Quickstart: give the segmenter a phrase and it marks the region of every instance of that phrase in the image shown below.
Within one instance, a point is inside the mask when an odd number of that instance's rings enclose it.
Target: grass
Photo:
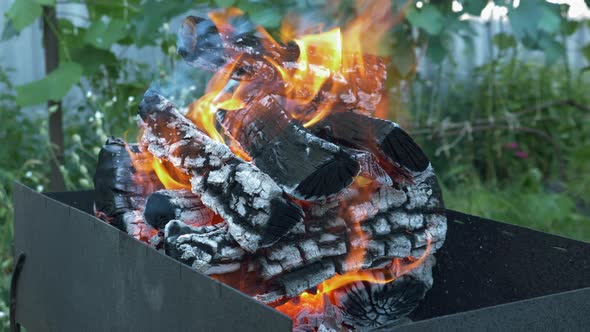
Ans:
[[[575,201],[563,193],[553,193],[543,189],[534,191],[526,190],[516,185],[503,188],[496,185],[477,183],[467,187],[444,190],[445,203],[447,208],[491,219],[510,223],[554,234],[585,241],[590,242],[590,217],[580,212]]]

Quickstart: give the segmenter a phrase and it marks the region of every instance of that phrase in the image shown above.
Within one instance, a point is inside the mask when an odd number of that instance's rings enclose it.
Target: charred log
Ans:
[[[139,239],[148,240],[155,232],[153,228],[146,224],[142,214],[145,198],[154,190],[164,187],[153,172],[148,173],[138,172],[134,166],[129,153],[136,153],[140,157],[138,145],[128,145],[120,138],[109,138],[99,153],[97,168],[94,179],[95,193],[95,212],[97,216],[121,230]]]
[[[199,196],[187,190],[160,190],[151,194],[148,198],[145,204],[144,215],[146,222],[154,228],[162,230],[170,220],[182,220],[185,224],[197,226],[211,225],[217,219],[215,213],[202,203]]]
[[[403,276],[393,281],[385,284],[362,282],[357,282],[341,289],[336,293],[340,295],[339,307],[342,311],[344,318],[343,320],[346,325],[357,328],[362,327],[379,327],[393,324],[406,316],[415,309],[423,298],[430,287],[422,280],[416,279],[412,277]]]
[[[144,129],[143,142],[156,157],[170,161],[175,167],[191,175],[192,191],[200,195],[202,203],[220,216],[228,223],[228,230],[241,247],[250,252],[254,252],[261,248],[270,246],[288,233],[303,217],[303,212],[299,206],[285,197],[280,187],[267,175],[254,166],[236,157],[224,144],[214,141],[198,129],[188,120],[166,99],[154,92],[148,91],[140,105],[140,115]]]
[[[352,112],[345,112],[329,115],[310,128],[313,133],[329,141],[346,146],[371,152],[380,160],[380,164],[394,180],[411,179],[411,173],[422,172],[428,168],[430,163],[427,157],[421,149],[406,132],[401,129],[396,123]]]
[[[359,172],[359,165],[350,155],[335,145],[316,137],[294,121],[287,115],[281,105],[271,96],[265,96],[251,101],[244,109],[232,111],[221,111],[217,112],[219,121],[229,135],[238,142],[252,157],[255,164],[264,172],[269,175],[289,194],[297,199],[312,200],[321,199],[334,194],[351,184],[354,178]]]
[[[358,163],[360,167],[360,171],[359,175],[369,180],[378,182],[382,185],[387,186],[392,186],[393,182],[389,175],[379,164],[379,160],[372,154],[368,152],[363,151],[354,149],[345,149]]]

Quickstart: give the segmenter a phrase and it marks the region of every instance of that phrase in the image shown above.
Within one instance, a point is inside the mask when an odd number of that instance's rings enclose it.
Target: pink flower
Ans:
[[[508,142],[510,143],[506,143],[502,146],[506,149],[513,149],[511,150],[518,148],[518,146],[519,146],[517,142]]]
[[[515,156],[522,159],[527,159],[529,156],[528,152],[520,150],[514,153]]]

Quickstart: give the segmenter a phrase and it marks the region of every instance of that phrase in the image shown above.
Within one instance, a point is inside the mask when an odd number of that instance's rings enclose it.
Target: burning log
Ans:
[[[313,133],[329,141],[357,149],[368,151],[375,155],[380,162],[380,164],[394,180],[401,181],[411,179],[411,173],[423,172],[429,167],[430,163],[427,157],[420,148],[407,133],[400,128],[396,123],[356,113],[352,111],[328,115],[310,128]]]
[[[232,71],[227,75],[237,81],[257,81],[264,84],[265,93],[287,96],[293,99],[312,101],[308,107],[288,107],[288,111],[296,113],[291,115],[299,119],[303,117],[310,121],[311,114],[316,112],[320,104],[325,103],[342,104],[349,108],[355,108],[371,114],[375,111],[382,97],[386,75],[386,67],[382,59],[376,56],[352,54],[342,54],[343,65],[338,72],[320,64],[334,62],[330,54],[326,54],[325,58],[312,65],[297,63],[302,51],[297,43],[280,44],[269,37],[251,32],[242,33],[229,31],[220,32],[211,20],[189,15],[184,21],[179,35],[178,52],[187,63],[197,68],[213,72]],[[304,70],[310,81],[323,81],[320,91],[310,91],[305,84],[297,84],[292,80],[286,80],[284,76]],[[320,57],[316,51],[313,57]],[[310,96],[310,92],[318,93]],[[328,72],[330,77],[325,79]]]
[[[162,230],[170,220],[182,220],[185,224],[197,226],[210,225],[215,221],[216,217],[215,213],[201,202],[199,196],[187,190],[159,190],[150,195],[145,203],[144,216],[147,223],[156,229]]]
[[[169,161],[177,168],[192,176],[191,180],[192,190],[200,196],[203,203],[227,222],[229,232],[242,248],[250,252],[254,252],[261,248],[270,246],[288,233],[303,217],[303,213],[299,206],[285,197],[280,187],[267,175],[252,165],[236,157],[224,144],[214,141],[198,129],[188,120],[166,99],[154,92],[148,90],[140,105],[140,115],[144,129],[143,142],[154,156]]]
[[[281,105],[271,96],[264,96],[250,101],[244,109],[232,111],[218,111],[218,120],[228,134],[244,148],[252,158],[257,167],[270,176],[290,195],[298,199],[311,200],[321,199],[339,192],[352,183],[353,177],[358,174],[360,169],[358,163],[347,153],[338,147],[311,134],[287,115]]]
[[[232,259],[230,264],[223,260],[226,255],[219,253],[222,249],[231,252],[240,250],[239,244],[229,242],[220,235],[228,229],[220,226],[215,229],[215,237],[206,237],[208,245],[204,247],[201,240],[178,242],[178,238],[166,236],[166,246],[176,250],[168,252],[172,257],[187,262],[185,257],[207,257],[196,261],[191,260],[187,263],[206,274],[210,271],[224,271],[231,272],[241,270],[249,262],[254,264],[244,269],[254,271],[261,281],[254,295],[264,303],[279,303],[293,297],[336,275],[358,270],[381,268],[391,265],[393,259],[418,258],[424,255],[428,247],[429,253],[435,252],[444,242],[446,231],[446,220],[441,209],[440,191],[430,186],[437,184],[432,176],[418,178],[415,187],[404,190],[383,186],[371,189],[368,199],[343,207],[348,202],[354,201],[354,197],[365,197],[353,189],[348,189],[338,199],[305,205],[305,220],[299,224],[282,240],[241,260],[242,266]],[[366,252],[362,261],[352,264],[346,259],[356,246],[365,246]],[[185,227],[183,234],[205,234],[209,228],[204,226],[199,228]],[[366,218],[360,223],[361,235],[355,230],[355,223],[361,218]],[[218,238],[224,244],[214,245]]]
[[[109,138],[99,153],[98,163],[94,179],[95,193],[95,203],[94,208],[97,216],[121,230],[139,239],[147,241],[157,232],[145,222],[142,213],[146,197],[154,190],[164,187],[153,172],[149,173],[138,172],[134,167],[129,152],[139,154],[139,148],[136,144],[127,146],[123,140],[118,138]]]

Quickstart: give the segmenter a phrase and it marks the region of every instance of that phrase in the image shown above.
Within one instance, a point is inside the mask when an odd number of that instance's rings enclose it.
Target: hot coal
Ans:
[[[160,190],[151,194],[148,198],[145,204],[144,216],[147,223],[157,229],[163,229],[170,220],[182,220],[185,224],[198,226],[212,224],[216,216],[214,212],[202,203],[199,196],[187,190]]]
[[[109,138],[99,153],[97,167],[94,179],[95,195],[95,212],[97,216],[121,230],[141,239],[149,239],[153,234],[153,229],[145,222],[142,213],[146,198],[152,191],[163,187],[154,172],[147,173],[137,172],[130,157],[129,152],[140,154],[139,147],[135,145],[128,145],[120,138]]]
[[[236,241],[247,251],[254,252],[263,247],[268,247],[286,235],[303,217],[303,212],[299,206],[284,196],[282,189],[266,174],[256,167],[236,157],[225,144],[214,141],[196,127],[187,119],[167,100],[153,91],[148,91],[141,102],[139,112],[144,130],[142,140],[152,154],[158,158],[170,161],[175,167],[192,176],[191,180],[192,190],[200,196],[202,202],[227,222],[229,231]]]
[[[271,96],[263,96],[250,101],[244,109],[218,112],[218,120],[228,134],[244,148],[252,158],[257,167],[270,176],[290,195],[298,199],[309,200],[321,199],[334,194],[350,185],[360,169],[358,163],[346,152],[337,146],[313,135],[287,115],[281,105]]]
[[[395,123],[391,121],[376,118],[351,111],[333,114],[326,117],[314,125],[310,129],[313,133],[329,141],[346,146],[371,152],[378,158],[382,167],[396,180],[408,179],[408,172],[423,172],[429,167],[430,163],[427,157],[418,145],[414,142],[412,138]]]

